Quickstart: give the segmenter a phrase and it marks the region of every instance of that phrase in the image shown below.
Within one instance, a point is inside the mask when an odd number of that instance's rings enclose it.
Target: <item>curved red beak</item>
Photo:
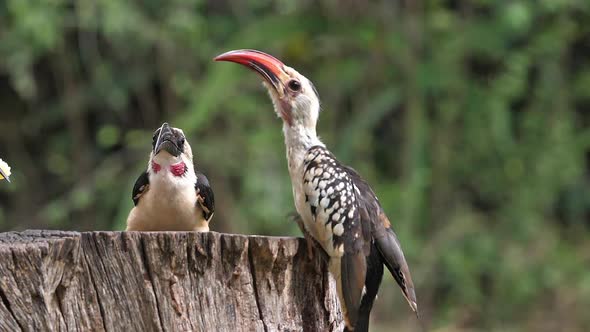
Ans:
[[[272,85],[279,94],[281,94],[283,89],[281,87],[285,78],[287,77],[283,69],[284,65],[280,60],[270,55],[260,51],[247,49],[235,50],[224,53],[214,58],[215,61],[225,61],[237,63],[248,67],[260,74],[266,81]]]

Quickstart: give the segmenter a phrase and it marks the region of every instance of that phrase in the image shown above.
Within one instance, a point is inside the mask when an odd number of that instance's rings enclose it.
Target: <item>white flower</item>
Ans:
[[[1,159],[0,160],[0,180],[7,178],[6,179],[10,182],[9,177],[11,174],[11,167],[5,162]]]

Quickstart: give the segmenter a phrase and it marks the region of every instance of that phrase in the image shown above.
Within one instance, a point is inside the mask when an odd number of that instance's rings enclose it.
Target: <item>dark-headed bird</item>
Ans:
[[[417,313],[417,302],[412,278],[398,239],[374,192],[355,170],[339,162],[317,136],[316,127],[320,110],[320,102],[318,93],[311,81],[274,57],[256,50],[236,50],[217,56],[215,60],[239,63],[250,68],[262,76],[277,115],[282,119],[289,173],[291,178],[296,209],[302,220],[306,232],[321,245],[330,258],[329,269],[336,281],[341,307],[345,320],[345,331],[368,331],[370,312],[383,276],[383,264],[387,267],[395,279],[412,310]]]
[[[193,156],[191,147],[181,129],[171,127],[166,122],[154,132],[152,140],[152,149],[146,171],[139,176],[133,188],[132,197],[135,207],[130,211],[127,221],[127,231],[196,231],[205,232],[209,231],[209,224],[214,212],[214,195],[208,180],[205,175],[197,171],[193,163]]]

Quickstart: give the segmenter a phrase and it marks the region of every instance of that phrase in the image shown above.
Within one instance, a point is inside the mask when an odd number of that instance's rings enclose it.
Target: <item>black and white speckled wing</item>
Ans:
[[[365,242],[370,239],[370,227],[365,227],[361,222],[357,194],[358,190],[355,186],[353,179],[348,173],[348,169],[343,165],[326,149],[320,146],[316,146],[309,149],[305,156],[304,164],[303,185],[307,201],[316,224],[315,227],[324,238],[317,241],[324,243],[331,237],[332,243],[332,248],[324,248],[330,255],[347,252],[354,253],[363,250],[368,255],[368,247]]]
[[[133,188],[132,195],[132,199],[134,203],[136,207],[142,195],[146,193],[149,189],[149,178],[147,172],[143,172],[138,178],[135,183]]]
[[[341,268],[342,296],[345,303],[346,317],[352,327],[359,320],[367,319],[373,299],[363,298],[363,290],[372,289],[375,295],[381,279],[382,269],[376,265],[385,264],[395,279],[411,307],[416,310],[416,298],[410,273],[399,242],[376,196],[370,187],[355,170],[342,164],[325,148],[317,146],[307,151],[304,161],[304,173],[303,183],[305,195],[315,222],[314,226],[323,238],[318,240],[331,257],[341,255]],[[367,285],[366,273],[372,264],[375,281],[375,285]],[[357,317],[365,302],[369,307],[365,317]],[[333,246],[326,246],[329,239]]]
[[[362,221],[358,196],[359,192],[354,183],[354,179],[348,174],[347,168],[343,165],[326,149],[320,146],[310,148],[305,156],[304,165],[303,184],[307,202],[314,220],[313,224],[307,227],[315,228],[315,232],[327,253],[339,264],[339,270],[333,271],[341,285],[340,295],[343,301],[343,312],[348,326],[352,327],[356,324],[365,286],[367,267],[367,258],[370,252],[371,239],[370,224]]]

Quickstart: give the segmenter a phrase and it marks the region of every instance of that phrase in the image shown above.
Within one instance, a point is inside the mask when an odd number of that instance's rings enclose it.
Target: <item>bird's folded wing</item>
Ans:
[[[203,173],[196,172],[197,178],[195,185],[195,189],[197,197],[197,202],[203,211],[203,217],[208,221],[210,220],[214,213],[215,208],[213,191],[207,178]]]
[[[361,220],[364,226],[371,224],[372,237],[375,241],[375,244],[382,257],[383,261],[401,289],[403,294],[413,311],[417,313],[417,302],[413,283],[410,272],[399,241],[392,228],[389,219],[385,214],[376,196],[370,187],[358,174],[354,169],[347,167],[348,173],[352,178],[356,186],[359,190],[359,200],[361,207]]]
[[[132,199],[134,203],[135,207],[138,204],[141,197],[143,195],[149,190],[149,179],[147,173],[148,172],[143,172],[137,179],[133,188],[132,195]]]

